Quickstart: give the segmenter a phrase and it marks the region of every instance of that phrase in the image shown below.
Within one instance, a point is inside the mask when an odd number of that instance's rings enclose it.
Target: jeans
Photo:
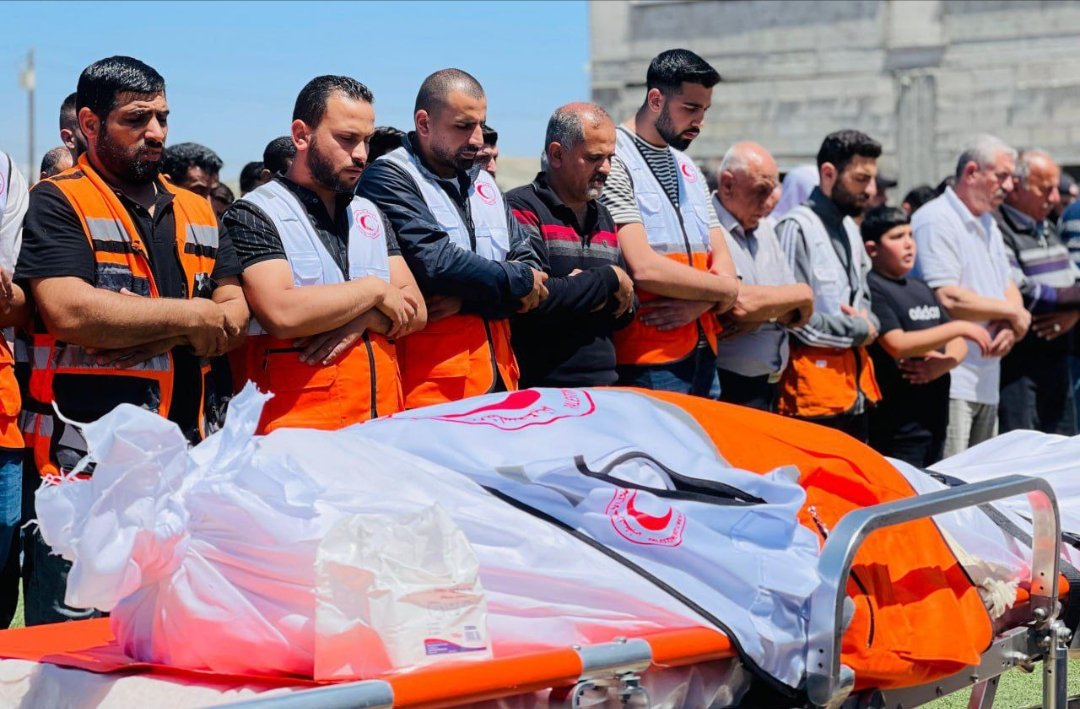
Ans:
[[[769,383],[769,374],[756,377],[748,377],[726,370],[718,369],[721,391],[720,401],[749,407],[769,412],[775,413],[777,409],[779,386],[776,382]]]
[[[21,519],[23,450],[0,449],[0,564],[0,628],[8,628],[16,612],[18,603],[20,568],[19,557],[20,551],[19,528]]]
[[[997,406],[992,404],[983,404],[955,399],[949,399],[949,413],[944,452],[946,458],[964,451],[969,447],[985,441],[997,435],[998,431],[998,423]]]
[[[663,365],[626,365],[618,367],[620,385],[695,395],[715,400],[719,397],[721,389],[716,366],[716,353],[706,344],[697,346],[691,354],[681,360]]]

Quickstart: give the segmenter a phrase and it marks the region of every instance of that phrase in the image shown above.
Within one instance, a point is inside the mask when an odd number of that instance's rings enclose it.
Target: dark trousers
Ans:
[[[686,357],[673,363],[654,365],[625,365],[618,367],[619,385],[639,387],[653,390],[674,392],[699,396],[716,400],[720,394],[720,386],[716,368],[716,353],[707,345],[699,345]]]
[[[803,420],[843,432],[864,443],[868,442],[869,430],[869,415],[865,412],[860,414],[842,414],[830,416],[807,418],[799,417]]]
[[[30,626],[103,616],[102,612],[92,609],[76,609],[64,604],[68,574],[72,564],[52,552],[44,541],[34,524],[22,528],[23,565],[22,574],[25,625]],[[23,519],[29,520],[34,518],[34,494],[41,481],[31,459],[24,467],[23,486]]]
[[[1067,356],[1063,354],[1059,356],[1037,357],[1007,357],[1003,360],[1000,399],[998,410],[1000,433],[1018,429],[1027,429],[1070,436],[1077,432]]]
[[[943,456],[945,438],[943,429],[938,435],[928,432],[924,435],[900,436],[891,437],[887,440],[876,441],[876,437],[872,438],[871,445],[882,455],[902,460],[918,468],[925,468],[941,460]]]
[[[718,373],[721,391],[720,400],[726,402],[775,413],[778,399],[779,386],[777,382],[769,383],[769,376],[748,377],[722,369],[718,369]]]

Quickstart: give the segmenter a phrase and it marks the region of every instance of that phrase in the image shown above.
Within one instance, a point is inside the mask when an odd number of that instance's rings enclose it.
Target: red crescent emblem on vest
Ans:
[[[355,223],[362,233],[369,238],[373,238],[377,237],[379,232],[378,225],[377,216],[367,209],[360,210],[355,213]]]
[[[676,547],[682,543],[686,524],[686,517],[684,513],[668,505],[666,513],[661,516],[652,515],[638,510],[635,503],[639,491],[617,488],[605,509],[606,513],[615,532],[628,541],[638,545]]]
[[[490,189],[492,189],[487,183],[477,182],[475,186],[475,190],[483,202],[489,205],[495,205],[495,196]]]
[[[680,170],[688,182],[693,183],[697,181],[698,177],[696,172],[687,162],[680,162]]]

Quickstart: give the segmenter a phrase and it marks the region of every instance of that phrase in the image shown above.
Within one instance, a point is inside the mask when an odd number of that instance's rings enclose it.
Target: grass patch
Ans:
[[[1019,709],[1041,705],[1042,697],[1042,664],[1038,663],[1035,671],[1029,674],[1017,669],[1012,670],[1002,675],[993,707],[1004,709]],[[970,689],[932,702],[924,706],[930,709],[967,709]],[[1080,695],[1080,660],[1070,660],[1068,671],[1068,696]]]

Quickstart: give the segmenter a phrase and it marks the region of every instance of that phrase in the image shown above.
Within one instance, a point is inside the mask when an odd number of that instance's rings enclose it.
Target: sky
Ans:
[[[28,158],[27,97],[18,80],[29,48],[35,49],[36,77],[35,159],[38,164],[44,152],[59,144],[58,112],[65,95],[75,90],[79,72],[93,61],[120,53],[141,59],[163,75],[171,111],[168,143],[194,141],[214,149],[226,163],[221,178],[234,181],[244,163],[259,159],[268,140],[287,133],[296,94],[308,80],[319,74],[348,74],[368,85],[375,95],[376,124],[412,129],[412,106],[421,80],[433,71],[452,66],[468,71],[484,85],[488,98],[488,123],[498,130],[501,154],[528,157],[540,153],[547,117],[560,104],[589,98],[587,3],[583,0],[558,0],[550,2],[361,2],[99,2],[30,2],[4,3],[4,31],[0,36],[0,147],[24,166]]]

